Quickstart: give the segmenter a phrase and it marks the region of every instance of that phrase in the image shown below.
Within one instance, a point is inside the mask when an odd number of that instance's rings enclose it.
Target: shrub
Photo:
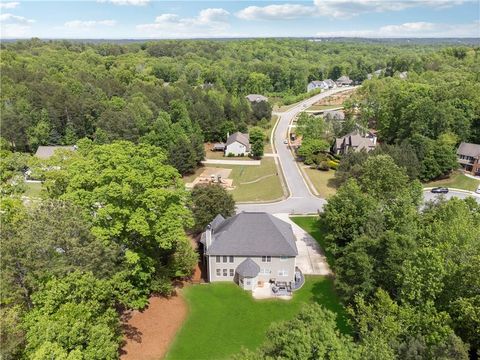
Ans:
[[[334,170],[338,170],[337,169],[339,165],[339,163],[335,161],[331,160],[330,160],[328,161],[327,162],[327,166],[330,168]]]
[[[319,165],[315,168],[317,168],[317,170],[325,171],[329,171],[330,167],[328,163],[325,161],[321,161]]]

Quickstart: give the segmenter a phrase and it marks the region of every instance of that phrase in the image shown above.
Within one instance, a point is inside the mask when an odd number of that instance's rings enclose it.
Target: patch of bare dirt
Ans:
[[[347,91],[332,95],[328,97],[322,99],[314,104],[315,105],[336,105],[340,106],[343,105],[344,101],[350,98],[355,90],[350,90],[352,91]]]
[[[179,295],[168,298],[154,296],[150,298],[148,307],[142,311],[126,311],[122,316],[122,325],[124,332],[124,345],[121,350],[120,359],[125,360],[158,360],[164,357],[177,332],[186,318],[188,310],[185,300]]]

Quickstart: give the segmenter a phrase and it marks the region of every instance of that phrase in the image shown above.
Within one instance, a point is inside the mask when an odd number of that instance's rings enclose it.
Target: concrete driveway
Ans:
[[[311,275],[331,275],[332,273],[322,249],[321,249],[316,240],[312,237],[304,230],[296,224],[290,219],[288,214],[273,214],[278,218],[288,223],[292,226],[293,231],[296,238],[296,243],[299,254],[296,259],[296,264],[304,274]]]

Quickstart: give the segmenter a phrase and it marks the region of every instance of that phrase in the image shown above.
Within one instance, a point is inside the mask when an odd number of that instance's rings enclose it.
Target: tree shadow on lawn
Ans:
[[[319,281],[314,283],[312,290],[313,297],[312,300],[328,309],[336,314],[336,318],[337,326],[340,332],[347,335],[352,335],[353,331],[351,326],[349,317],[335,290],[332,277],[325,277],[324,281]]]

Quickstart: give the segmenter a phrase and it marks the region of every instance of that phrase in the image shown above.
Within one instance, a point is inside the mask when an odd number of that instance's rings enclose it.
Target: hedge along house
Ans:
[[[243,212],[227,219],[219,215],[209,224],[201,237],[201,242],[204,246],[204,260],[206,265],[209,282],[229,281],[234,282],[246,290],[255,290],[258,286],[262,287],[266,284],[285,284],[290,287],[295,287],[296,276],[299,271],[296,267],[296,258],[298,253],[291,225],[269,214],[260,212]]]

